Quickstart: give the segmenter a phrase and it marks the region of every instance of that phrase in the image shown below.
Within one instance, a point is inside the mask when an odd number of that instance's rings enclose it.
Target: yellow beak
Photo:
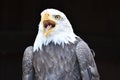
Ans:
[[[43,15],[42,13],[41,20],[41,21],[43,25],[43,34],[46,36],[48,36],[50,33],[51,32],[54,30],[55,26],[56,23],[53,21],[49,13],[44,13]]]
[[[41,19],[42,23],[44,20],[49,20],[50,19],[50,15],[48,13],[44,13],[45,14],[42,14]]]

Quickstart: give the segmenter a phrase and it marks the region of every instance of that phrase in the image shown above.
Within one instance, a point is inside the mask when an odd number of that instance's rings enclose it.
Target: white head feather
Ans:
[[[38,50],[38,49],[42,50],[42,45],[46,45],[46,46],[51,42],[52,42],[56,45],[57,44],[62,46],[63,48],[64,46],[64,44],[74,43],[76,39],[77,36],[74,34],[72,27],[70,23],[64,13],[59,11],[55,9],[48,9],[44,10],[41,14],[41,15],[46,12],[50,14],[52,16],[56,15],[60,15],[61,17],[61,19],[59,20],[54,19],[54,16],[53,19],[56,23],[56,27],[55,27],[54,31],[51,32],[48,36],[44,36],[43,31],[43,27],[41,26],[43,26],[41,22],[40,21],[38,33],[36,39],[34,43],[34,51]]]

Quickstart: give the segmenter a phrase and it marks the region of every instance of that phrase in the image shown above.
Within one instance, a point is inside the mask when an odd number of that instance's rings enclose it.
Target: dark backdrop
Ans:
[[[73,26],[74,30],[75,33],[85,40],[92,49],[96,52],[96,56],[95,58],[101,78],[101,80],[119,80],[120,70],[120,45],[119,47],[120,41],[120,12],[119,13],[120,8],[119,1],[115,0],[63,0],[65,1],[59,0],[0,0],[0,80],[6,80],[10,79],[11,80],[21,80],[22,72],[22,67],[21,69],[22,63],[22,56],[24,51],[27,46],[32,45],[33,45],[37,32],[38,28],[38,24],[40,20],[40,12],[45,9],[48,8],[55,8],[60,10],[64,12],[67,16]]]

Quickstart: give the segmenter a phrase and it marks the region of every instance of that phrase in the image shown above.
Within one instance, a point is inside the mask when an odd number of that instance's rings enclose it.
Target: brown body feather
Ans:
[[[99,76],[97,70],[96,65],[93,58],[92,53],[91,53],[89,48],[86,44],[85,42],[80,39],[79,40],[75,40],[77,41],[73,44],[72,43],[64,45],[64,47],[63,47],[60,45],[56,45],[53,43],[52,42],[50,43],[46,46],[42,46],[43,49],[38,51],[33,52],[32,49],[33,51],[32,47],[27,48],[27,49],[24,54],[23,61],[23,80],[99,80]]]

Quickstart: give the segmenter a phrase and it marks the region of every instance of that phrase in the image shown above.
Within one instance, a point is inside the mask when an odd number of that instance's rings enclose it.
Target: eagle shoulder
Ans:
[[[82,80],[99,80],[99,74],[97,70],[96,64],[94,60],[94,57],[91,51],[91,50],[87,44],[88,43],[86,43],[82,40],[83,41],[79,41],[76,47],[76,53],[79,64],[80,70],[81,70],[80,73],[81,71]]]
[[[32,65],[33,61],[32,63],[33,59],[33,48],[34,47],[30,46],[26,48],[23,55],[22,68],[23,74],[22,78],[24,78],[21,80],[33,80],[33,73],[34,75],[33,67],[33,63]]]

